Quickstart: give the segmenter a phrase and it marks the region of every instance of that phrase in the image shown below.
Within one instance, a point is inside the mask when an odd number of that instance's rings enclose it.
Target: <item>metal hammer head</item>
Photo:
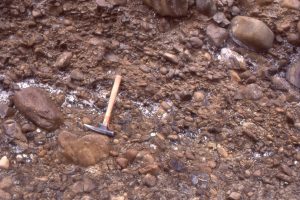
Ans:
[[[114,132],[111,131],[106,128],[108,127],[101,124],[100,123],[99,127],[95,127],[87,124],[84,124],[85,127],[91,130],[96,132],[107,136],[112,137],[114,136]]]

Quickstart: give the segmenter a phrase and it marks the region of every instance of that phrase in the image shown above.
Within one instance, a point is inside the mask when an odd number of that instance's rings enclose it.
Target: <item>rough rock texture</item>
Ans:
[[[22,132],[20,127],[18,123],[13,120],[8,120],[3,123],[3,129],[5,134],[10,138],[14,140],[19,140],[19,141],[27,143],[27,139],[23,133]]]
[[[250,84],[244,87],[241,87],[241,89],[239,91],[241,94],[243,98],[251,100],[257,100],[261,98],[262,98],[263,94],[261,87],[256,84],[252,83],[254,84]]]
[[[60,68],[60,69],[65,67],[69,65],[72,57],[72,53],[70,52],[64,52],[60,55],[59,55],[55,63],[54,62],[54,67]]]
[[[12,108],[10,108],[7,104],[1,103],[0,104],[0,118],[2,118],[2,119],[12,114],[13,113]]]
[[[211,16],[215,14],[217,10],[215,2],[212,0],[196,0],[196,7],[199,12],[203,14]]]
[[[228,37],[228,33],[226,29],[219,27],[213,24],[209,24],[211,25],[208,25],[206,32],[209,37],[213,42],[216,46],[220,46],[226,41]]]
[[[102,159],[106,158],[109,154],[110,149],[108,144],[110,140],[106,137],[98,134],[92,134],[84,136],[80,138],[77,135],[64,131],[59,134],[58,138],[58,142],[62,150],[63,155],[75,163],[80,165],[83,166],[88,166],[93,165],[97,163]]]
[[[274,38],[274,34],[273,33],[267,25],[263,22],[254,18],[242,16],[236,16],[231,22],[231,34],[234,40],[235,41],[239,44],[240,44],[244,45],[253,50],[259,51],[264,50],[266,50],[272,47]]]
[[[14,103],[17,109],[30,120],[40,127],[50,131],[57,128],[61,125],[63,121],[63,117],[61,112],[57,106],[51,101],[46,92],[41,89],[37,88],[29,87],[31,88],[26,88],[16,93],[13,98]]]
[[[166,16],[171,16],[175,17],[184,16],[187,14],[189,2],[188,0],[143,0],[145,4],[146,4],[154,9],[159,15]]]
[[[291,65],[287,72],[287,79],[290,83],[299,88],[300,88],[300,60],[297,61],[297,62]]]
[[[288,8],[291,9],[300,10],[300,1],[298,0],[283,0],[281,3],[282,7]]]
[[[11,195],[7,192],[5,192],[5,191],[0,189],[0,194],[1,200],[11,200],[12,199]]]

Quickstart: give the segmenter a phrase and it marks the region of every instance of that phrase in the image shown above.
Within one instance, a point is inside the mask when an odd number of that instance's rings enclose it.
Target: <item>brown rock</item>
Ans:
[[[17,109],[30,120],[40,127],[50,131],[54,130],[60,126],[63,122],[63,117],[61,112],[57,106],[53,102],[49,97],[47,93],[41,89],[37,88],[29,87],[17,92],[16,93],[13,98],[14,103]]]
[[[143,181],[144,184],[149,187],[152,187],[156,185],[156,177],[150,174],[148,174],[144,176]]]
[[[90,192],[96,188],[96,186],[92,180],[86,177],[85,177],[82,182],[83,184],[83,191],[86,192]]]
[[[289,68],[287,72],[287,76],[286,76],[288,81],[292,84],[298,88],[300,88],[300,60],[298,60],[298,61],[292,64]]]
[[[287,37],[288,42],[296,46],[300,46],[300,35],[297,33],[289,33],[288,32]]]
[[[6,135],[14,140],[19,140],[19,141],[27,143],[27,139],[23,133],[22,132],[20,127],[18,123],[13,120],[8,120],[3,123],[3,128],[4,132]]]
[[[70,190],[74,193],[76,194],[84,192],[83,191],[83,182],[82,181],[78,181],[76,182],[72,185],[70,186]]]
[[[64,52],[60,55],[59,55],[55,63],[54,62],[54,67],[56,67],[60,69],[61,69],[69,65],[72,57],[72,53],[70,52]]]
[[[154,9],[159,15],[166,16],[170,16],[177,17],[186,15],[188,10],[188,0],[143,0],[145,4],[146,4]]]
[[[199,12],[206,15],[210,16],[214,14],[217,10],[216,5],[214,0],[196,0],[196,7]]]
[[[128,165],[128,160],[127,159],[122,157],[118,157],[116,160],[117,164],[123,169],[127,167]]]
[[[300,35],[300,20],[297,24],[297,30]]]
[[[254,18],[243,16],[237,16],[232,19],[231,24],[231,34],[233,38],[236,43],[244,45],[251,49],[258,51],[262,50],[266,50],[272,47],[274,38],[274,34],[268,26],[263,22]]]
[[[193,98],[196,102],[202,102],[204,100],[205,96],[203,92],[199,91],[198,91],[194,93]]]
[[[232,81],[239,82],[241,82],[241,79],[237,72],[233,70],[229,70],[229,73]]]
[[[124,156],[129,162],[133,162],[135,159],[138,153],[139,152],[135,149],[128,149],[124,155]]]
[[[7,105],[9,104],[0,103],[0,118],[3,119],[7,117],[12,115],[13,114],[13,110],[12,108]]]
[[[261,87],[256,84],[252,83],[254,84],[250,84],[245,87],[241,87],[240,91],[243,97],[250,100],[257,100],[263,97],[263,93]]]
[[[5,189],[11,187],[13,183],[12,177],[11,176],[7,176],[3,178],[2,179],[0,182],[0,189]]]
[[[220,155],[225,158],[227,158],[229,156],[227,150],[225,148],[218,144],[217,146],[217,150]]]
[[[70,74],[70,78],[73,80],[79,81],[83,81],[85,77],[83,73],[79,70],[77,69],[73,69],[75,70],[72,70]]]
[[[59,134],[58,138],[58,142],[62,150],[63,155],[64,155],[69,159],[75,163],[84,166],[88,166],[93,165],[97,163],[101,160],[107,157],[108,157],[110,149],[108,144],[110,140],[106,137],[98,134],[92,134],[84,136],[80,138],[77,135],[64,131]]]
[[[284,0],[281,2],[281,6],[287,8],[291,9],[300,10],[300,1],[298,0]]]
[[[235,200],[239,200],[241,198],[241,194],[237,192],[232,192],[231,194],[230,192],[229,199]]]
[[[208,25],[206,33],[207,33],[208,37],[212,40],[215,45],[219,47],[220,46],[226,41],[229,35],[226,29],[219,27],[213,24],[209,24],[211,25]]]
[[[7,192],[4,191],[0,189],[0,194],[1,200],[11,200],[12,199],[11,195]]]
[[[299,161],[300,161],[300,152],[296,152],[298,153],[295,153],[294,158]]]
[[[145,167],[139,169],[139,173],[143,174],[147,174],[148,173],[153,175],[157,175],[159,173],[159,169],[160,170],[158,165],[156,164],[148,164],[150,165],[146,165]]]

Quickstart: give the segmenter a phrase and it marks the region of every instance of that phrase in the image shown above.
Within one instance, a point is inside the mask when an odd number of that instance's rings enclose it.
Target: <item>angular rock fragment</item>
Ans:
[[[262,98],[263,94],[261,87],[256,84],[250,84],[246,86],[242,92],[243,96],[247,99],[253,100],[257,100],[261,98]]]
[[[9,107],[8,104],[6,104],[0,103],[0,118],[4,119],[6,117],[12,114],[13,112],[12,108]]]
[[[64,52],[60,55],[59,56],[54,64],[54,67],[61,69],[69,65],[72,57],[72,53],[70,52]]]
[[[13,98],[13,101],[17,109],[27,118],[38,126],[47,130],[51,131],[57,129],[61,125],[63,121],[63,117],[61,112],[59,109],[49,97],[47,93],[43,90],[38,88],[29,87],[17,92],[16,93]]]
[[[27,143],[27,139],[23,133],[22,132],[20,127],[18,123],[13,120],[8,120],[3,123],[3,128],[4,132],[7,136],[13,140],[19,140],[19,141]]]
[[[208,37],[212,40],[215,45],[219,47],[220,46],[226,41],[228,37],[228,33],[226,29],[219,27],[213,24],[209,24],[211,25],[208,25],[206,33],[207,33]]]
[[[196,7],[199,12],[206,15],[211,16],[215,14],[217,10],[216,5],[214,1],[215,0],[196,0]]]
[[[287,79],[290,83],[298,88],[300,88],[300,60],[298,60],[298,61],[291,65],[288,70],[287,73],[286,77]]]
[[[236,16],[231,22],[231,35],[234,41],[240,45],[248,47],[250,49],[258,51],[267,50],[272,47],[274,38],[274,34],[270,29],[265,23],[261,21],[251,17],[241,16]]]
[[[163,16],[167,16],[178,17],[187,15],[188,8],[189,4],[189,1],[187,0],[143,0],[145,4],[146,4],[154,9],[159,15]]]
[[[68,159],[79,165],[84,166],[88,166],[93,165],[97,163],[104,158],[108,157],[110,149],[108,144],[110,140],[106,137],[98,134],[92,134],[84,136],[80,138],[77,135],[64,131],[59,134],[58,139],[59,146],[61,147],[62,154]]]

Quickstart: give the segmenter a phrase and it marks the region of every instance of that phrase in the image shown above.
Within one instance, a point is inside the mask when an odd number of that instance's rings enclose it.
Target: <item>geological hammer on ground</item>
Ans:
[[[120,84],[121,80],[121,75],[116,75],[113,86],[110,96],[106,112],[104,118],[103,123],[101,124],[97,127],[86,124],[84,124],[84,126],[91,130],[96,132],[107,136],[112,137],[114,136],[114,132],[109,130],[108,127],[111,115],[112,110],[116,99]]]

